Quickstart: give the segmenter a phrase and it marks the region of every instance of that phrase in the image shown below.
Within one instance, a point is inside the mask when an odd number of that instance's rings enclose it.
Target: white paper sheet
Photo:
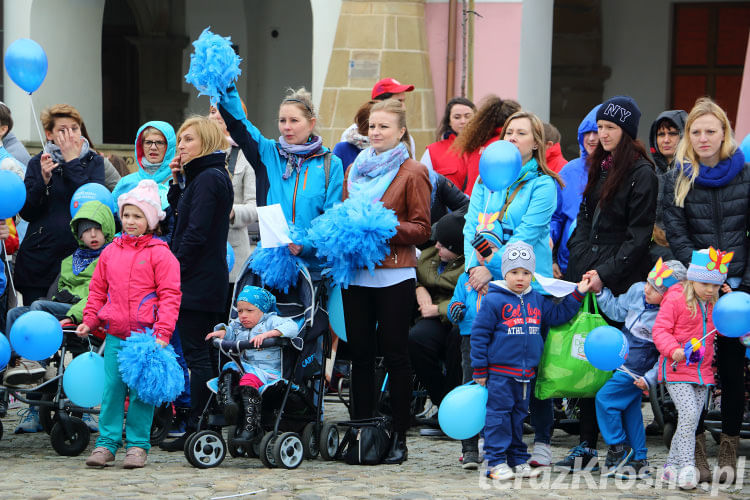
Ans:
[[[576,283],[569,282],[552,278],[545,277],[537,273],[534,273],[534,277],[545,291],[556,297],[563,297],[573,292],[577,287]]]
[[[259,221],[259,228],[261,240],[261,244],[263,248],[272,248],[284,246],[292,242],[288,225],[284,215],[280,203],[257,208],[257,212]]]

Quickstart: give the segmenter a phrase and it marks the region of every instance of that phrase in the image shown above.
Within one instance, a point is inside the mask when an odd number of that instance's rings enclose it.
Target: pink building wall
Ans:
[[[473,89],[466,89],[477,105],[487,94],[496,94],[503,98],[518,98],[518,91],[521,39],[522,3],[515,1],[510,2],[475,2],[475,9],[482,17],[474,17],[474,48]],[[448,1],[425,3],[425,16],[426,32],[434,91],[437,120],[441,118],[447,101],[446,91],[448,21]],[[457,49],[455,88],[456,95],[460,94],[461,61],[461,2],[458,2],[456,35]]]
[[[737,117],[735,131],[735,137],[738,143],[742,141],[746,135],[750,134],[750,36],[749,38],[744,67],[737,113]]]

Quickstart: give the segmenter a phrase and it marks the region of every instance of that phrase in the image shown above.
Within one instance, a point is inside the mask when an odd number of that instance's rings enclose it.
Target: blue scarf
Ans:
[[[350,197],[360,196],[372,202],[379,201],[397,174],[401,165],[409,158],[409,150],[402,141],[394,148],[379,154],[371,147],[364,150],[357,156],[351,168],[347,185]]]
[[[289,178],[295,169],[299,174],[301,168],[302,161],[318,151],[322,146],[322,138],[318,136],[311,136],[307,143],[298,145],[287,143],[281,135],[279,138],[278,149],[281,156],[287,160],[286,168],[282,178],[285,180]]]
[[[106,246],[106,244],[96,250],[85,248],[79,248],[75,250],[72,256],[72,268],[73,274],[77,276],[95,260],[99,257],[102,251]]]
[[[695,180],[696,184],[703,187],[709,187],[713,188],[727,185],[741,172],[745,164],[745,156],[739,148],[731,157],[721,161],[713,167],[708,167],[701,164],[699,168],[699,173]],[[680,166],[683,174],[689,178],[692,174],[692,169],[690,164],[684,164]]]

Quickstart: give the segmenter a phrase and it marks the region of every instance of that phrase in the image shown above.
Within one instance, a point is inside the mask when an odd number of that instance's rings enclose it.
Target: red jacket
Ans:
[[[142,331],[152,327],[158,339],[168,342],[175,328],[181,300],[180,283],[180,265],[165,242],[148,234],[135,238],[125,235],[117,238],[102,252],[90,283],[88,301],[83,313],[84,323],[93,331],[103,323],[109,334],[125,339],[134,331]]]
[[[467,179],[466,189],[464,191],[469,197],[479,174],[479,162],[482,152],[492,143],[497,141],[501,138],[502,130],[502,126],[495,129],[495,135],[479,148],[473,152],[463,155]]]
[[[653,340],[656,347],[660,353],[658,375],[659,381],[674,382],[687,382],[705,385],[714,384],[714,374],[711,366],[714,356],[714,343],[715,333],[710,334],[702,342],[705,347],[704,357],[700,362],[687,365],[683,360],[673,369],[671,356],[678,349],[683,349],[686,342],[693,338],[699,340],[714,329],[712,318],[713,304],[707,303],[705,307],[705,320],[699,304],[693,317],[686,304],[682,284],[678,283],[669,288],[663,299],[652,329]]]
[[[561,151],[561,147],[560,143],[556,143],[546,150],[546,162],[548,167],[553,171],[557,173],[567,164],[567,160],[563,156]]]
[[[466,180],[466,165],[459,155],[455,152],[449,150],[455,140],[456,135],[452,134],[447,138],[429,145],[426,147],[430,154],[430,160],[434,171],[442,175],[451,181],[456,186],[463,191]]]
[[[15,253],[19,246],[19,238],[16,226],[12,218],[9,218],[4,221],[8,227],[10,231],[10,236],[5,240],[5,244],[6,254],[9,256]]]

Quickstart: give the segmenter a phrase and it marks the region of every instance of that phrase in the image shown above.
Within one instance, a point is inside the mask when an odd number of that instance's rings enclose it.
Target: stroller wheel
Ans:
[[[71,431],[69,435],[65,429],[62,422],[58,421],[54,424],[51,430],[50,435],[51,444],[54,450],[61,456],[76,456],[83,452],[89,444],[90,438],[90,432],[86,424],[80,419],[76,417],[70,416],[69,421]]]
[[[186,444],[185,451],[186,458],[194,467],[202,469],[211,468],[220,465],[226,455],[227,447],[221,435],[212,430],[198,431]]]
[[[310,422],[304,427],[301,440],[303,444],[305,458],[312,459],[318,456],[319,452],[318,438],[316,435],[316,426],[315,422]]]
[[[153,418],[150,434],[150,442],[152,446],[158,446],[166,437],[171,425],[172,417],[172,410],[171,405],[163,405],[156,408]]]
[[[273,447],[273,456],[276,464],[287,469],[293,469],[298,467],[304,458],[304,449],[301,438],[298,434],[291,432],[287,432],[278,437],[275,441]]]
[[[671,446],[671,443],[676,427],[673,422],[665,422],[663,430],[663,443],[668,450]]]
[[[259,444],[258,455],[261,461],[265,467],[272,468],[277,467],[273,453],[273,448],[276,437],[271,430],[264,435]]]
[[[328,461],[334,460],[339,446],[339,435],[338,430],[335,424],[328,422],[330,423],[324,423],[320,432],[320,444],[319,449],[321,458]]]

